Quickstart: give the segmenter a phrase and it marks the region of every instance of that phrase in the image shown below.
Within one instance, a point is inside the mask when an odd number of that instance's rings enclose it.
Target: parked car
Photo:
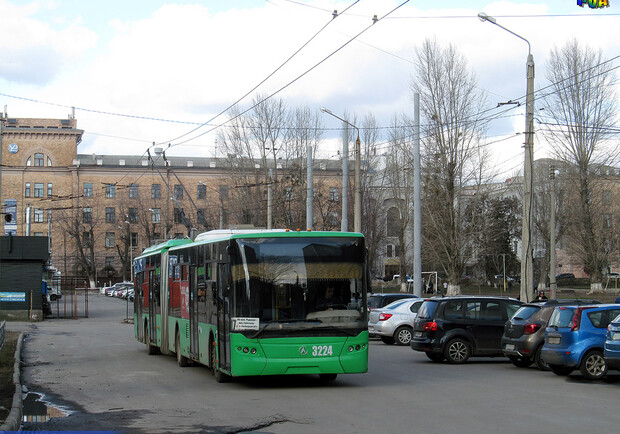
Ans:
[[[402,293],[375,293],[368,296],[368,308],[370,312],[374,309],[382,308],[391,303],[397,300],[405,298],[420,298],[415,295],[407,293]]]
[[[568,375],[577,368],[586,379],[600,379],[606,374],[607,366],[604,356],[604,345],[607,332],[607,327],[613,319],[620,315],[620,304],[602,304],[589,306],[562,306],[556,307],[552,314],[545,332],[545,343],[542,349],[541,357],[556,375]]]
[[[124,288],[129,287],[133,288],[133,283],[131,282],[119,282],[109,287],[105,287],[104,290],[105,295],[109,296],[113,296],[115,292]]]
[[[413,350],[425,352],[428,358],[433,361],[440,361],[445,359],[450,363],[464,363],[472,356],[503,356],[501,341],[505,323],[519,308],[524,303],[513,298],[503,297],[477,296],[458,296],[454,297],[436,297],[425,300],[418,312],[414,325],[414,333],[410,344]]]
[[[545,337],[545,329],[555,307],[563,305],[583,305],[600,304],[595,300],[564,299],[560,300],[553,300],[533,302],[524,305],[506,322],[502,339],[502,348],[504,353],[516,367],[526,367],[534,363],[541,370],[550,370],[541,357],[541,352]]]
[[[612,320],[608,327],[608,329],[604,346],[604,358],[605,358],[608,370],[620,370],[620,316],[619,316]]]
[[[386,344],[409,345],[413,331],[413,324],[419,308],[424,300],[420,298],[405,298],[393,302],[381,309],[373,309],[370,314],[369,319],[368,328],[370,336],[378,336]]]
[[[557,275],[556,276],[556,280],[565,279],[574,279],[575,277],[576,276],[572,273],[561,273]]]

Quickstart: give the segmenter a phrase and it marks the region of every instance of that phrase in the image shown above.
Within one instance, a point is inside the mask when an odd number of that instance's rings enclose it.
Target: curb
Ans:
[[[21,355],[24,333],[20,333],[15,352],[15,356],[13,381],[15,388],[11,410],[5,421],[0,427],[0,431],[16,431],[19,429],[23,415],[22,400],[22,390],[20,378]]]

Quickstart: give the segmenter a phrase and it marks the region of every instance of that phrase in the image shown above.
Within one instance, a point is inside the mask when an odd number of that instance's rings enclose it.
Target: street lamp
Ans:
[[[532,233],[532,177],[533,155],[533,138],[534,100],[534,75],[535,68],[530,42],[526,39],[497,23],[496,19],[482,12],[478,14],[479,20],[489,22],[499,27],[524,41],[528,44],[528,55],[526,65],[526,76],[527,80],[526,95],[525,144],[524,142],[524,185],[523,208],[522,243],[520,300],[529,301],[531,297],[530,289],[533,284],[533,265],[531,239]]]
[[[329,114],[334,117],[351,126],[357,130],[357,138],[355,144],[355,155],[354,204],[354,232],[361,232],[361,198],[360,183],[361,161],[360,141],[359,128],[355,125],[344,119],[336,115],[329,109],[322,107],[319,109],[325,113]],[[343,223],[346,221],[347,205],[345,194],[345,171],[347,170],[343,162],[343,208],[342,213]],[[342,230],[347,232],[347,227],[343,224]],[[347,159],[347,156],[343,154],[343,158]]]

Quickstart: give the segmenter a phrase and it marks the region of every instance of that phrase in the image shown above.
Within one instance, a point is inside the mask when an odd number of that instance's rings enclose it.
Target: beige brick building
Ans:
[[[3,219],[3,234],[46,236],[50,238],[52,264],[66,276],[85,276],[87,266],[94,261],[98,286],[129,277],[130,258],[138,255],[146,247],[167,238],[188,236],[190,227],[202,231],[207,229],[251,224],[258,227],[266,227],[267,195],[266,168],[238,159],[179,157],[166,157],[160,151],[152,150],[152,160],[147,154],[119,156],[77,154],[84,131],[77,128],[77,119],[34,119],[0,116],[2,122],[0,192],[1,212],[12,216],[10,223]],[[283,162],[274,167],[274,227],[305,228],[305,186],[302,181],[303,162]],[[338,230],[340,223],[340,203],[341,171],[339,161],[317,161],[314,174],[315,206],[315,229]]]

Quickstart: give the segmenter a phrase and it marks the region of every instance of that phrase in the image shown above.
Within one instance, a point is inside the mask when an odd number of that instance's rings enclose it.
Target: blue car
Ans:
[[[606,339],[604,346],[604,355],[607,365],[607,370],[620,370],[620,316],[618,316],[609,324]]]
[[[607,364],[604,357],[604,343],[609,323],[620,314],[620,304],[604,304],[589,306],[564,306],[556,307],[550,319],[545,332],[545,342],[541,352],[541,357],[556,375],[568,375],[577,368],[585,378],[593,380],[602,378],[607,373]]]

